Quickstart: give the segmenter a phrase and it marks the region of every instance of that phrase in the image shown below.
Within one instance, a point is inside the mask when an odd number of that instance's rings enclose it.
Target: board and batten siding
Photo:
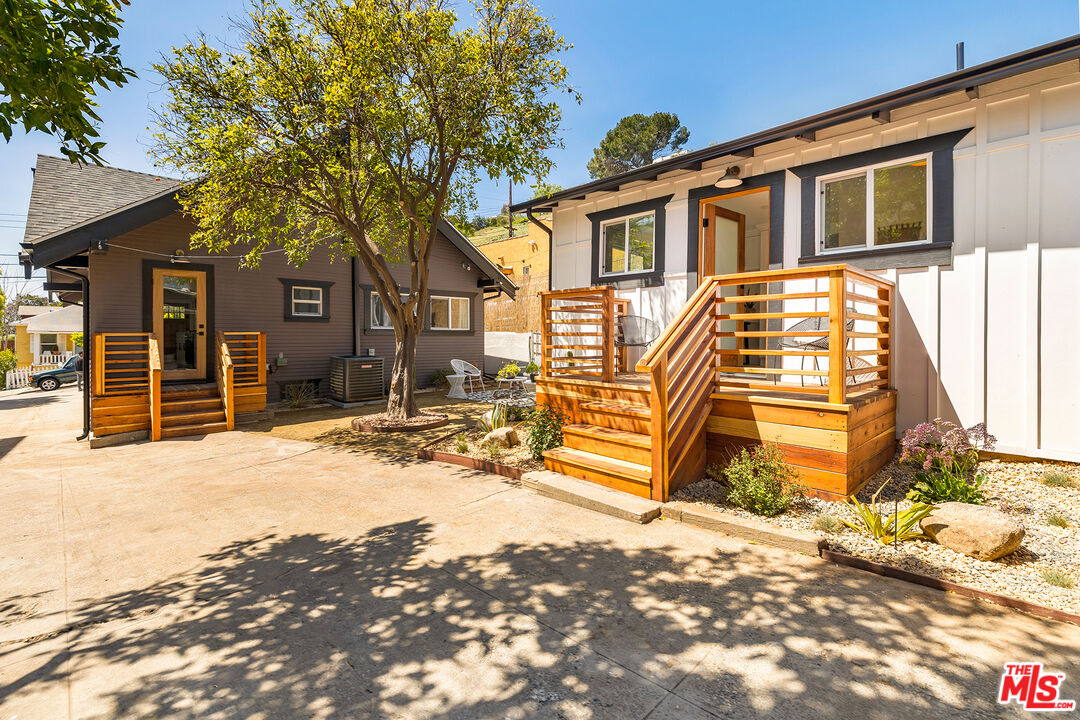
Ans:
[[[356,267],[358,290],[353,296],[351,262],[344,257],[331,261],[326,249],[316,249],[301,269],[288,264],[284,253],[264,254],[259,269],[240,268],[236,258],[192,259],[194,265],[213,265],[214,331],[261,331],[267,334],[267,357],[273,371],[267,378],[271,402],[280,398],[280,384],[321,378],[323,393],[328,391],[329,359],[331,355],[349,355],[372,346],[385,360],[385,375],[389,379],[394,347],[393,331],[366,331],[366,287],[372,283],[362,265]],[[143,260],[167,261],[167,256],[181,250],[192,256],[209,255],[205,250],[188,248],[194,226],[178,212],[110,240],[107,252],[92,252],[89,264],[91,288],[91,332],[143,332],[151,329],[144,327]],[[435,369],[448,368],[452,357],[483,362],[483,301],[477,286],[479,273],[450,242],[442,237],[432,253],[431,289],[472,296],[472,332],[452,335],[425,331],[418,342],[417,377],[423,387]],[[329,289],[330,315],[328,322],[285,320],[285,293],[280,278],[334,283]],[[399,266],[393,270],[399,282],[408,283],[408,269]],[[283,353],[288,365],[278,367],[274,360]],[[357,330],[354,337],[354,297],[357,305]],[[240,254],[241,250],[230,250],[227,254]],[[177,270],[188,266],[177,263]]]
[[[894,358],[898,432],[938,416],[968,425],[985,421],[1004,452],[1080,461],[1080,318],[1080,74],[1075,61],[980,86],[976,99],[956,93],[895,110],[884,125],[867,118],[819,132],[814,142],[788,140],[755,149],[755,157],[713,160],[700,171],[676,171],[573,202],[564,202],[554,211],[551,273],[553,290],[590,285],[591,225],[586,214],[671,194],[666,210],[665,283],[660,287],[618,291],[630,300],[632,313],[651,316],[666,326],[696,286],[696,267],[688,267],[689,190],[712,184],[733,163],[748,177],[973,127],[954,147],[954,231],[951,257],[943,264],[883,269],[884,275],[897,283],[897,331]],[[783,267],[798,267],[802,253],[800,179],[787,171],[784,184]]]

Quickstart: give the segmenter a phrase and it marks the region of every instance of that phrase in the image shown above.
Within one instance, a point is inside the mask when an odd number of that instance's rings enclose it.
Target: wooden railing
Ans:
[[[151,441],[161,441],[162,391],[161,385],[162,373],[161,357],[157,339],[154,334],[148,334],[148,341],[149,403],[151,427],[150,433]]]
[[[598,379],[607,382],[614,381],[618,360],[615,348],[615,304],[614,289],[610,287],[593,287],[579,289],[541,292],[542,319],[541,372],[542,377],[569,376]]]
[[[235,405],[234,366],[229,346],[225,339],[224,333],[218,332],[216,338],[218,347],[216,371],[216,380],[218,389],[224,408],[228,430],[234,429]]]
[[[149,393],[150,368],[149,361],[152,333],[99,333],[94,335],[93,356],[91,364],[93,394],[100,397],[114,395]]]
[[[780,390],[824,396],[831,403],[845,403],[849,393],[891,385],[891,339],[893,328],[893,284],[886,279],[846,265],[837,265],[724,275],[709,279],[716,283],[716,386],[756,390]],[[809,358],[813,368],[805,367]]]
[[[651,444],[653,481],[651,491],[654,499],[663,501],[668,497],[669,489],[681,475],[694,476],[702,470],[705,457],[704,444],[704,428],[711,409],[711,396],[715,383],[714,354],[716,327],[717,278],[710,278],[701,284],[679,314],[648,352],[637,363],[637,371],[650,373]]]
[[[235,386],[240,387],[266,384],[266,334],[262,332],[218,332],[219,346],[224,343],[233,362]]]

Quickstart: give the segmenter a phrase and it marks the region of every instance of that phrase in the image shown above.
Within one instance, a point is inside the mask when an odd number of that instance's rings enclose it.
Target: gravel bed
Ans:
[[[987,504],[1020,520],[1027,530],[1021,549],[994,562],[976,560],[929,541],[909,541],[885,548],[869,536],[842,526],[838,532],[825,534],[813,526],[822,512],[838,518],[854,519],[854,515],[844,504],[811,498],[798,498],[787,512],[772,518],[764,518],[724,503],[725,489],[720,483],[706,479],[680,490],[673,498],[744,517],[753,517],[779,526],[823,534],[832,549],[987,591],[1015,597],[1073,613],[1080,613],[1080,467],[1052,462],[1007,462],[991,460],[980,463],[980,470],[986,473]],[[911,504],[904,497],[913,479],[913,471],[895,459],[872,478],[856,496],[865,503],[884,484],[879,499],[902,510]],[[1042,474],[1049,470],[1064,471],[1074,479],[1074,487],[1050,487],[1041,481]],[[1040,573],[1049,569],[1069,574],[1075,583],[1071,590],[1046,583]],[[1069,526],[1062,529],[1045,522],[1053,513],[1065,517]]]
[[[486,433],[479,429],[472,428],[445,439],[432,448],[438,451],[467,456],[476,459],[486,460],[512,467],[518,468],[525,472],[544,469],[544,464],[542,460],[535,460],[523,442],[510,448],[501,448],[497,456],[492,456],[487,447],[480,442]],[[522,423],[515,426],[519,440],[523,440],[528,429],[528,423]],[[462,453],[457,446],[459,437],[464,439],[468,446],[468,450]]]
[[[447,415],[442,413],[431,413],[421,412],[411,418],[403,420],[390,419],[386,413],[380,413],[360,416],[358,419],[365,425],[381,429],[389,430],[401,428],[420,427],[429,426],[433,423],[449,419]]]

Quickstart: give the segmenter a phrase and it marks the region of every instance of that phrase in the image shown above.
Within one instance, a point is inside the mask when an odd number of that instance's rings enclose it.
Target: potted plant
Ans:
[[[534,362],[529,362],[525,369],[525,374],[528,375],[530,382],[535,382],[536,378],[540,371],[540,367]]]

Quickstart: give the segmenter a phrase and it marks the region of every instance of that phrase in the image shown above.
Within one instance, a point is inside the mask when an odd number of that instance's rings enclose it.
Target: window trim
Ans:
[[[291,310],[293,317],[322,317],[324,314],[324,305],[323,288],[315,286],[297,285],[293,285],[290,289],[292,307]],[[318,299],[306,299],[302,298],[298,299],[296,296],[296,290],[309,290],[318,292]],[[297,303],[304,304],[318,305],[318,312],[303,312],[297,310]]]
[[[284,320],[289,321],[312,322],[328,322],[330,318],[330,289],[334,282],[292,278],[278,278],[284,289]],[[296,313],[294,302],[313,303],[313,300],[296,300],[293,295],[294,289],[306,289],[317,290],[321,291],[320,314],[304,313]]]
[[[600,256],[599,261],[601,278],[619,278],[620,276],[633,275],[652,272],[656,263],[656,228],[657,222],[655,210],[650,209],[644,212],[630,214],[600,222]],[[637,270],[629,269],[630,255],[629,251],[630,235],[630,221],[637,218],[642,218],[650,215],[653,220],[653,237],[652,260],[650,267]],[[623,255],[624,259],[624,269],[620,271],[613,271],[605,268],[606,243],[605,234],[606,228],[622,224],[624,228]]]
[[[819,256],[857,252],[868,252],[885,249],[900,249],[930,244],[934,242],[933,223],[933,152],[926,152],[913,155],[884,161],[821,175],[815,178],[815,254]],[[874,199],[874,176],[876,170],[904,165],[920,160],[925,161],[926,189],[926,239],[908,242],[879,245],[875,244]],[[828,183],[861,176],[866,177],[866,235],[864,244],[826,248],[824,244],[825,224],[826,225],[824,188]]]
[[[388,330],[392,331],[394,328],[391,320],[389,325],[379,325],[375,324],[374,309],[375,311],[375,300],[379,300],[381,306],[382,302],[376,290],[370,289],[368,292],[368,324],[367,329],[384,331]],[[403,299],[408,297],[408,293],[404,293],[399,296]]]
[[[669,194],[660,197],[585,214],[591,225],[591,278],[593,286],[606,285],[619,286],[624,283],[639,283],[645,287],[662,285],[665,265],[666,229],[666,206],[674,196]],[[635,271],[616,274],[603,274],[601,265],[602,245],[601,225],[611,221],[644,214],[650,211],[654,213],[653,268],[647,271]]]
[[[472,331],[473,320],[472,315],[473,308],[471,296],[461,295],[441,295],[431,294],[428,299],[427,318],[427,327],[431,330],[440,332],[455,333],[467,333]],[[468,305],[468,326],[464,328],[457,328],[451,327],[452,323],[451,300],[465,300]],[[433,325],[433,300],[447,300],[448,304],[447,313],[448,327],[438,327]]]

